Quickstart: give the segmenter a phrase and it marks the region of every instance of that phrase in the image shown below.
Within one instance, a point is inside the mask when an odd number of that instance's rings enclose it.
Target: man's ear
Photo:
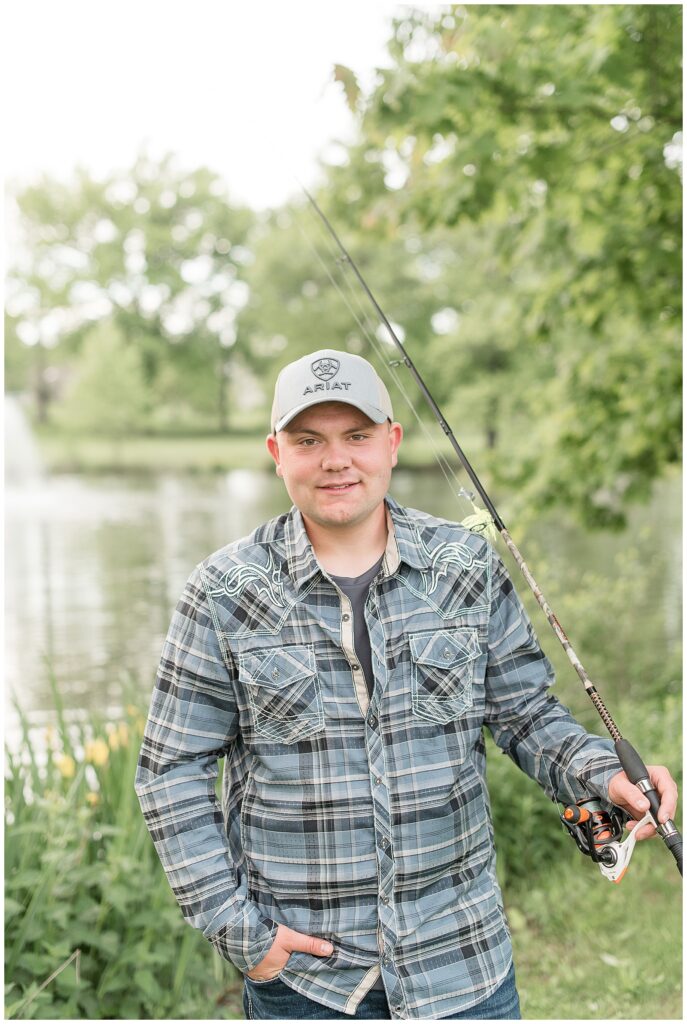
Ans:
[[[277,439],[275,434],[269,434],[266,438],[266,446],[276,465],[276,472],[277,476],[281,477],[282,473],[279,454],[279,448]]]
[[[397,465],[398,457],[397,453],[403,436],[403,428],[401,424],[397,422],[390,423],[389,431],[389,435],[391,447],[391,464],[393,468]]]

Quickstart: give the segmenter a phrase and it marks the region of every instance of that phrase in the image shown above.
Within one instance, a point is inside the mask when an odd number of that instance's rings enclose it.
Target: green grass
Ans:
[[[220,472],[233,469],[254,468],[269,469],[271,460],[264,443],[264,437],[251,436],[168,437],[129,437],[120,442],[97,438],[74,438],[58,435],[39,435],[38,439],[41,453],[47,468],[51,473],[80,472],[92,473],[181,471],[190,472]]]
[[[549,866],[539,880],[506,896],[523,1017],[527,1019],[682,1019],[681,879],[671,856],[658,838],[639,843],[625,878],[618,886],[606,880],[588,859],[577,853],[571,841],[571,861],[564,858]]]

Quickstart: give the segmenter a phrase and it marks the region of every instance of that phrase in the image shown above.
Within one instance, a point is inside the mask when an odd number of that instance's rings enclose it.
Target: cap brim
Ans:
[[[344,399],[332,398],[330,394],[317,395],[308,401],[291,410],[274,424],[274,430],[275,434],[286,426],[298,415],[306,409],[316,405],[334,401],[353,406],[361,411],[377,424],[384,423],[389,417],[383,410],[363,402],[354,401],[349,398]]]

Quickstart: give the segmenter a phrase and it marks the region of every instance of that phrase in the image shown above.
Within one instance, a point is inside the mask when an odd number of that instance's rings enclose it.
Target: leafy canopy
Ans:
[[[509,439],[491,465],[498,479],[516,486],[524,501],[547,505],[563,501],[593,523],[621,524],[624,499],[644,495],[663,467],[680,459],[681,171],[680,7],[664,5],[468,5],[429,11],[415,8],[395,20],[389,51],[393,66],[379,70],[377,86],[365,97],[345,69],[337,69],[352,108],[359,113],[359,136],[344,162],[328,171],[336,215],[354,217],[380,235],[420,234],[426,251],[439,253],[434,284],[440,312],[451,293],[455,328],[423,338],[421,364],[441,368],[439,388],[468,419],[483,421],[493,444],[497,431],[508,429]]]

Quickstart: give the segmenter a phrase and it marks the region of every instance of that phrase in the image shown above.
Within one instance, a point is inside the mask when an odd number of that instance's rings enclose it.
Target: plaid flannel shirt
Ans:
[[[247,973],[269,952],[279,924],[332,941],[335,951],[325,958],[294,951],[279,976],[289,987],[333,1009],[352,1014],[381,973],[393,1019],[444,1018],[486,999],[506,976],[513,956],[495,868],[495,852],[486,781],[483,724],[501,748],[552,797],[572,802],[590,794],[605,799],[610,776],[621,769],[610,742],[588,734],[549,692],[554,676],[501,560],[485,540],[456,524],[399,505],[387,496],[388,544],[380,571],[370,588],[365,610],[373,657],[374,687],[371,700],[354,649],[350,603],[319,565],[296,507],[207,558],[191,575],[172,619],[161,660],[136,774],[136,792],[167,877],[188,923],[202,930],[222,956]],[[225,756],[221,807],[216,797],[217,760]]]

